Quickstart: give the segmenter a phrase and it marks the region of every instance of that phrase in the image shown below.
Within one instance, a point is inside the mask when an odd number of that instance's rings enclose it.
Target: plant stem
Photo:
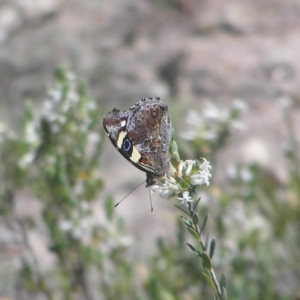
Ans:
[[[209,272],[214,285],[217,292],[217,295],[221,300],[222,296],[221,290],[214,271],[213,266]],[[203,238],[202,235],[199,225],[195,225],[196,231],[199,237],[200,247],[201,245],[202,250],[206,252],[205,243]],[[192,217],[193,219],[194,211],[191,206],[191,204],[189,201],[188,206],[191,219]]]

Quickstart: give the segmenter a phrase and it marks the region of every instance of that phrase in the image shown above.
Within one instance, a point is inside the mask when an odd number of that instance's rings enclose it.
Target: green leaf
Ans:
[[[227,292],[225,288],[226,287],[221,287],[222,300],[227,300],[228,296],[227,298]]]
[[[204,251],[202,254],[203,263],[204,267],[210,271],[211,271],[212,267],[212,264],[210,259],[207,253]]]
[[[199,221],[199,217],[197,213],[194,213],[192,219],[194,225],[198,225]]]
[[[175,161],[179,162],[180,160],[180,158],[177,152],[174,152],[172,155],[173,159],[175,159]]]
[[[66,71],[63,67],[59,67],[58,69],[57,67],[56,74],[56,79],[60,82],[64,82],[66,79]]]
[[[208,216],[209,215],[206,215],[203,221],[200,231],[202,234],[202,232],[205,228],[207,222]]]
[[[110,220],[112,219],[114,211],[114,206],[113,201],[111,196],[108,196],[106,200],[105,201],[105,207],[106,217]]]
[[[211,260],[214,254],[215,248],[215,239],[212,239],[211,244],[210,242],[210,247],[209,256]]]
[[[194,212],[196,208],[201,199],[200,196],[197,201],[195,201],[193,206],[193,210]]]
[[[174,141],[173,140],[172,147],[172,153],[174,157],[174,154],[179,157],[178,151],[178,147],[176,142]]]
[[[213,290],[216,295],[217,293],[217,291],[212,280],[206,273],[202,272],[203,275],[206,280],[210,286]]]
[[[177,205],[174,205],[174,206],[189,216],[189,213],[186,211],[181,207]]]
[[[205,242],[205,251],[207,251],[209,242],[209,233],[206,237]]]
[[[202,254],[196,249],[191,245],[188,243],[187,244],[193,252],[194,252],[200,257],[202,257]]]
[[[196,231],[190,227],[188,227],[188,230],[191,235],[197,240],[199,241],[200,239]]]
[[[182,221],[189,227],[194,229],[194,227],[191,221],[182,216],[181,217]]]
[[[220,286],[225,288],[226,290],[226,278],[225,274],[222,274],[220,280]]]

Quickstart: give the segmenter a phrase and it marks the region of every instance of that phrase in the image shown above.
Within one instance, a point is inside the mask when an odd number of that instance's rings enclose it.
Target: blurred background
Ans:
[[[211,234],[218,238],[217,272],[229,275],[232,299],[300,299],[300,238],[299,159],[300,93],[300,3],[296,0],[285,2],[278,0],[229,1],[211,0],[114,0],[107,1],[83,0],[1,0],[0,5],[0,103],[1,135],[8,129],[21,136],[27,122],[39,123],[39,117],[43,115],[47,90],[54,86],[56,69],[62,66],[73,71],[77,77],[84,80],[90,97],[94,99],[99,111],[97,133],[102,132],[101,118],[114,107],[124,111],[146,96],[159,96],[168,106],[176,137],[183,159],[205,157],[211,161],[213,179],[210,189],[203,197],[202,217],[208,212]],[[128,163],[114,148],[106,138],[102,136],[97,177],[101,178],[101,190],[94,196],[93,213],[99,221],[112,220],[111,214],[120,219],[112,237],[110,230],[105,231],[110,242],[102,244],[102,260],[108,259],[110,265],[99,273],[112,274],[121,264],[128,273],[121,273],[132,283],[126,283],[136,291],[126,290],[114,276],[105,279],[98,296],[88,292],[83,283],[73,296],[62,293],[53,298],[41,286],[57,286],[47,277],[57,272],[53,270],[59,260],[48,248],[55,243],[49,238],[50,222],[45,226],[41,212],[46,208],[40,200],[43,187],[38,187],[38,193],[32,192],[33,181],[9,182],[9,188],[14,191],[13,204],[9,211],[1,210],[0,264],[4,266],[0,274],[0,299],[116,299],[196,299],[193,279],[190,287],[177,279],[189,272],[195,277],[188,257],[194,254],[179,243],[183,230],[177,221],[179,215],[172,203],[153,195],[154,213],[150,213],[148,190],[141,187],[131,195],[112,214],[108,207],[119,200],[145,179],[145,175]],[[46,276],[39,282],[30,266],[35,265],[35,260],[39,260],[40,272]],[[17,218],[35,220],[32,228],[26,222],[16,229],[12,221]],[[107,257],[112,248],[129,254],[125,258]],[[24,113],[27,99],[31,99],[31,119]],[[7,184],[2,181],[2,202],[7,198]],[[87,269],[92,282],[97,286],[97,281],[93,275],[99,271]],[[109,285],[118,286],[114,295],[105,290]],[[1,167],[2,179],[7,177],[8,166]],[[164,265],[178,267],[176,275]],[[155,276],[164,284],[164,290],[154,281]],[[186,256],[182,267],[177,255]],[[25,177],[37,173],[27,168]],[[102,229],[115,226],[104,222]],[[164,281],[170,275],[173,281],[168,283]],[[161,274],[163,268],[166,278],[160,278]],[[6,157],[2,151],[3,165]],[[204,289],[203,295],[211,295]],[[137,277],[142,278],[139,286]]]

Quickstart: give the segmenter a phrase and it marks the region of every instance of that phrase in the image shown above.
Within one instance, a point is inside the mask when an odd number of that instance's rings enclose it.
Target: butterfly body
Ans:
[[[118,109],[114,109],[105,116],[103,120],[103,126],[112,143],[121,154],[135,166],[146,173],[146,188],[155,184],[159,178],[163,176],[168,171],[170,158],[168,151],[170,143],[170,124],[168,114],[168,107],[158,97],[153,98],[145,98],[141,100],[133,106],[127,111],[122,112]]]

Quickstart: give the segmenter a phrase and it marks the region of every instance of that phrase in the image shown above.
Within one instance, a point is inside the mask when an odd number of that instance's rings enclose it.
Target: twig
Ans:
[[[218,282],[213,268],[211,266],[211,269],[209,270],[212,280],[217,292],[218,297],[221,299],[222,297],[222,295],[220,287]],[[200,243],[202,250],[206,252],[205,243],[203,238],[202,235],[199,225],[197,225],[199,224],[195,225],[196,231],[200,239]],[[188,203],[189,213],[190,211],[190,217],[193,218],[194,213],[194,209],[193,211],[190,203]]]

